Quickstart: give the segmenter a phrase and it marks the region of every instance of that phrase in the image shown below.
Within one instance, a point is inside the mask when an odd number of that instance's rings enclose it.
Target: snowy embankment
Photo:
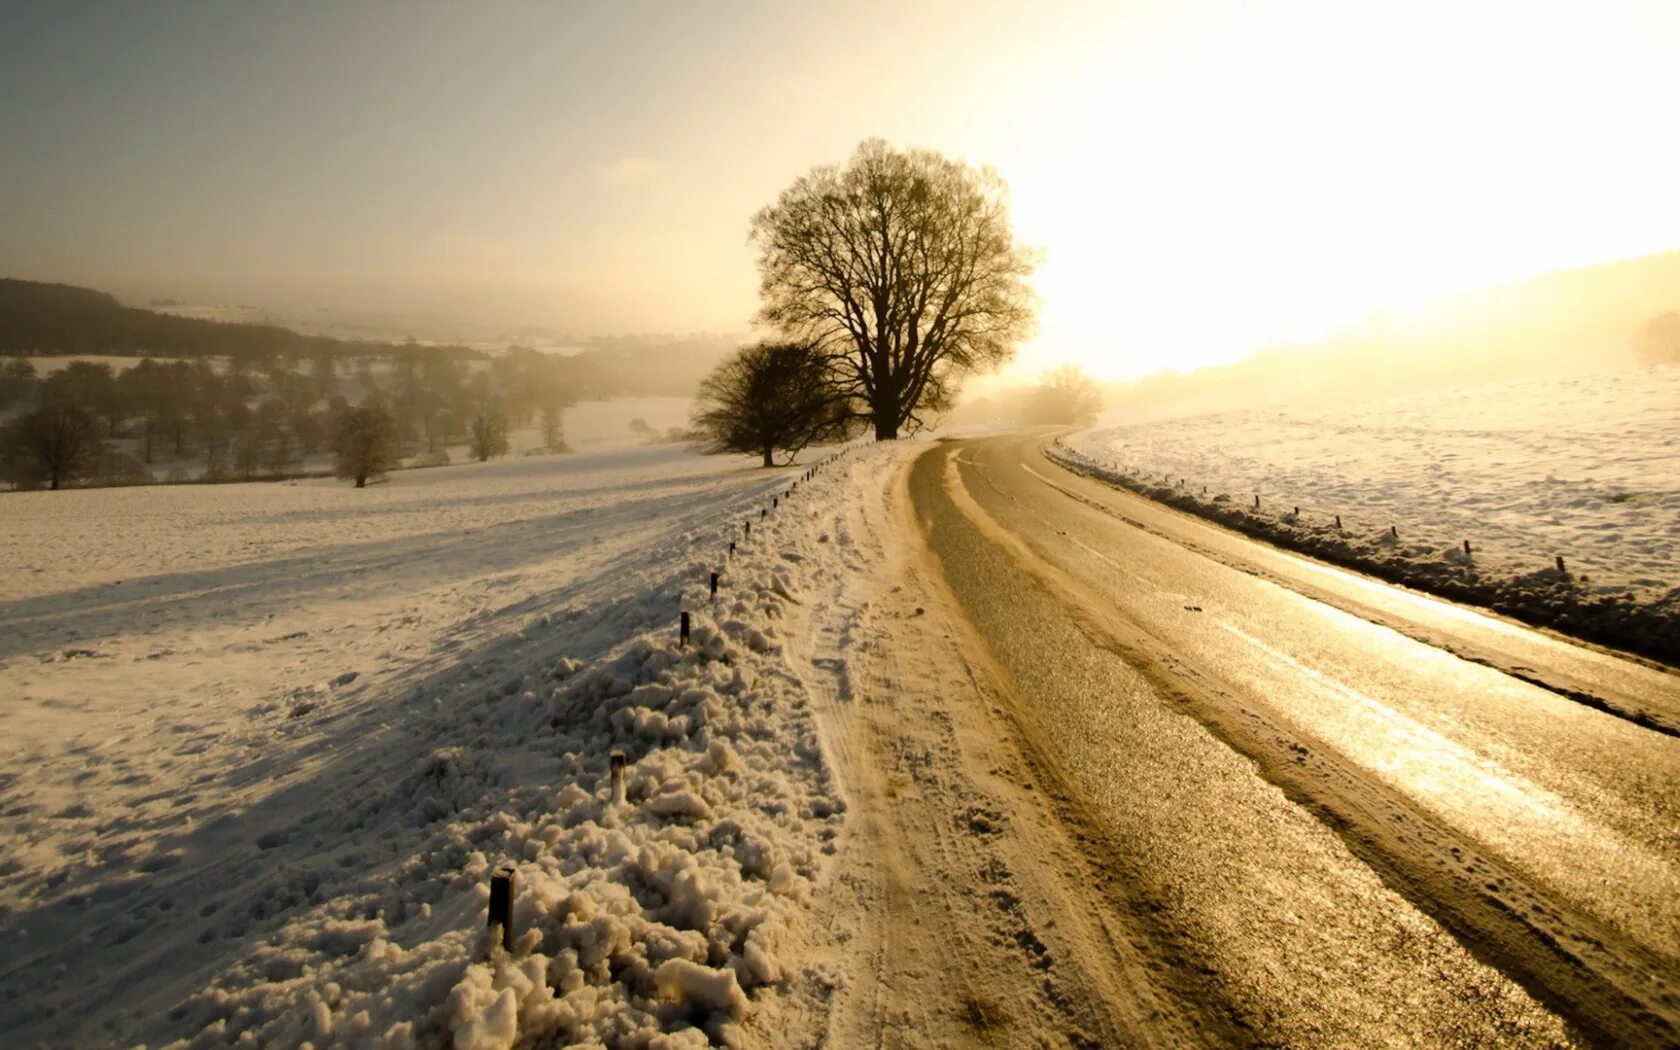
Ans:
[[[16,1044],[342,1045],[500,1047],[526,1043],[680,1046],[750,1038],[752,1001],[787,991],[801,964],[783,948],[841,823],[843,806],[779,626],[784,608],[839,562],[818,507],[841,498],[849,470],[873,470],[870,451],[846,453],[787,497],[799,470],[769,473],[659,447],[601,456],[545,457],[411,473],[362,492],[326,482],[22,494],[6,498],[13,564],[0,610],[0,672],[7,683],[0,788],[8,855],[0,874],[0,1026]],[[515,948],[504,952],[484,929],[489,870],[513,864]],[[613,748],[628,753],[621,798],[607,769]],[[692,613],[692,640],[677,637],[682,610]]]
[[[1450,598],[1482,604],[1524,620],[1680,665],[1680,381],[1680,364],[1624,372],[1484,384],[1426,394],[1351,402],[1335,408],[1243,411],[1094,430],[1066,437],[1052,451],[1069,466],[1260,537]]]

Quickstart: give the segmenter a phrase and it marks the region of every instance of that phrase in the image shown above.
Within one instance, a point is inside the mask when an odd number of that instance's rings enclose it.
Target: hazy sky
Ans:
[[[875,135],[995,165],[1012,186],[1019,234],[1044,249],[1042,331],[1019,365],[1024,372],[1069,358],[1112,376],[1228,358],[1265,341],[1305,335],[1392,304],[1562,267],[1680,247],[1680,3],[1587,2],[1054,3],[602,4],[41,3],[0,5],[0,274],[88,284],[130,295],[546,324],[578,332],[745,330],[757,298],[747,220],[795,176]]]

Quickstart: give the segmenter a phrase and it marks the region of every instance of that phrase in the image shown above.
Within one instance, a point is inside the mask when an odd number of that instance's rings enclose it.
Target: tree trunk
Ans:
[[[358,474],[356,477],[355,487],[359,489],[364,488],[367,476],[366,474]]]
[[[898,427],[903,415],[900,410],[900,395],[895,380],[889,376],[882,376],[871,400],[870,407],[875,429],[876,441],[896,440],[898,435]]]
[[[773,457],[773,448],[765,448],[762,453],[762,466],[768,468],[774,466]]]

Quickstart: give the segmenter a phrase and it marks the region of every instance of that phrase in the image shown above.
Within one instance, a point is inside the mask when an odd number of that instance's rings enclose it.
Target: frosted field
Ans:
[[[1151,483],[1183,478],[1186,493],[1225,494],[1233,505],[1250,506],[1257,493],[1266,512],[1289,515],[1298,504],[1303,526],[1341,515],[1349,536],[1380,539],[1392,524],[1399,532],[1393,556],[1462,565],[1462,540],[1471,540],[1475,569],[1512,578],[1547,572],[1557,554],[1593,591],[1630,591],[1643,603],[1680,597],[1680,364],[1602,374],[1477,385],[1422,395],[1360,400],[1329,408],[1242,411],[1099,429],[1066,438],[1065,445],[1082,459]]]
[[[757,510],[798,475],[664,446],[406,471],[362,492],[335,481],[22,493],[3,497],[8,568],[0,595],[0,812],[8,850],[0,868],[0,1024],[11,1045],[171,1044],[347,1045],[505,1047],[524,1037],[639,1045],[665,1031],[673,1047],[729,1036],[757,995],[786,978],[788,938],[843,810],[777,629],[783,606],[846,551],[819,526],[818,506],[840,502],[841,464],[761,523]],[[518,864],[516,956],[493,952],[482,929],[489,867],[506,859]],[[606,772],[611,748],[628,750],[627,797],[615,800]],[[678,610],[694,613],[694,642],[677,648]],[[724,553],[750,518],[755,534],[732,562]],[[707,572],[726,572],[721,598],[706,598]]]

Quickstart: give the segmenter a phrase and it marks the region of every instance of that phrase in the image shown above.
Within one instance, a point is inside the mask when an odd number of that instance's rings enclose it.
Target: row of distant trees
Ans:
[[[896,151],[880,140],[867,140],[845,166],[820,166],[797,180],[751,221],[761,280],[760,321],[775,337],[730,356],[702,381],[694,428],[713,450],[753,453],[769,466],[779,452],[791,457],[809,445],[869,428],[882,441],[919,429],[952,406],[961,378],[1005,363],[1033,327],[1036,302],[1027,282],[1037,256],[1014,239],[1004,185],[995,174],[925,150]],[[68,457],[66,472],[48,468],[40,450],[61,447],[60,435],[91,430],[64,407],[102,425],[107,438],[138,430],[147,464],[161,440],[179,457],[196,445],[210,476],[278,473],[320,441],[332,441],[341,474],[363,484],[389,466],[404,443],[430,451],[463,436],[479,459],[504,452],[510,419],[523,426],[540,413],[550,446],[562,445],[558,416],[566,400],[544,355],[513,350],[481,370],[466,370],[458,354],[415,352],[394,356],[389,382],[378,381],[369,367],[357,373],[364,394],[354,410],[334,385],[332,357],[310,356],[310,369],[292,368],[282,346],[221,373],[200,363],[162,365],[151,360],[119,377],[88,363],[44,379],[21,372],[9,377],[39,405],[9,428],[1,454],[16,485],[44,477],[55,486],[87,469],[86,456]],[[1061,398],[1078,407],[1082,391],[1072,375],[1046,385],[1044,406]]]
[[[79,361],[43,377],[24,359],[0,363],[0,406],[15,416],[0,432],[0,468],[13,487],[62,487],[73,482],[140,483],[156,480],[153,465],[168,466],[167,478],[250,479],[292,476],[301,471],[306,456],[332,451],[342,459],[345,427],[378,429],[381,438],[371,446],[379,454],[348,469],[365,484],[411,453],[430,463],[447,462],[446,445],[466,443],[473,458],[482,460],[507,453],[510,428],[539,426],[547,449],[566,451],[561,412],[571,401],[551,356],[517,348],[476,368],[449,352],[416,345],[381,362],[361,357],[347,376],[330,354],[291,361],[278,355],[260,369],[231,365],[218,369],[207,360],[165,362],[148,359],[118,374],[108,364]],[[353,407],[367,412],[351,419]]]

